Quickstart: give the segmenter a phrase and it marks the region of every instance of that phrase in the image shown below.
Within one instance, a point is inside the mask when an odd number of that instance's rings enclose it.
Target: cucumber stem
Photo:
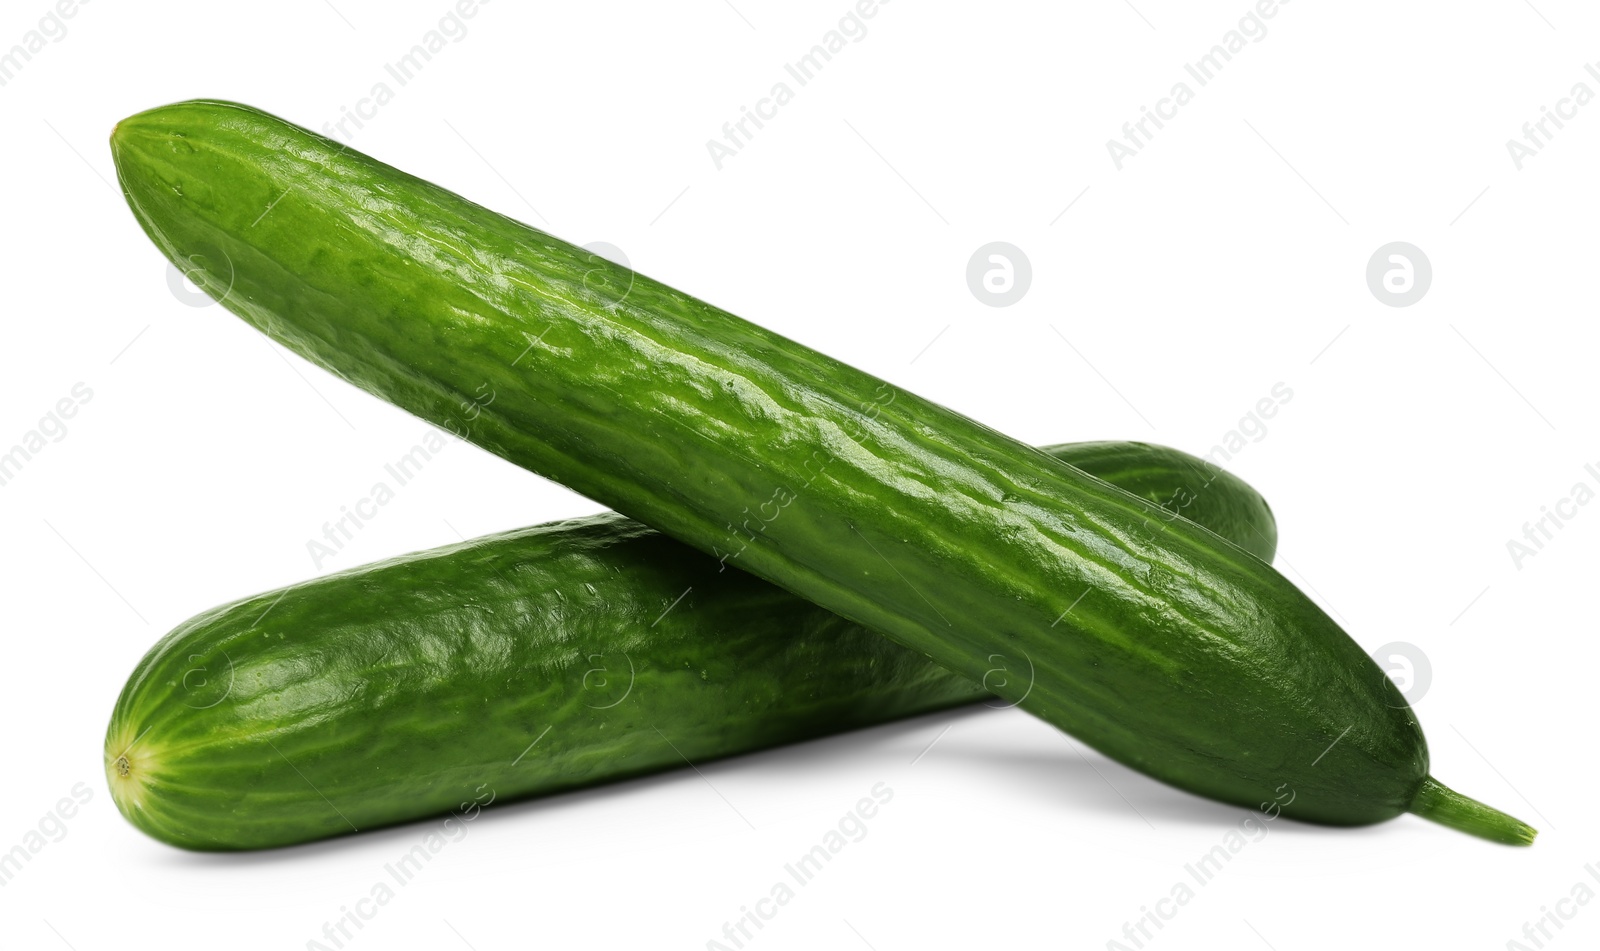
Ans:
[[[1531,845],[1538,831],[1509,815],[1456,792],[1429,776],[1425,778],[1410,806],[1409,811],[1428,820],[1498,843],[1523,846]]]

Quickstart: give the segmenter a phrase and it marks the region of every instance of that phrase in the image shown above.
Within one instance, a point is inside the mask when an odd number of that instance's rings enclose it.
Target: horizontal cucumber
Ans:
[[[637,520],[883,635],[976,682],[998,655],[1026,660],[1036,677],[997,685],[997,693],[1123,763],[1193,793],[1253,807],[1293,789],[1284,815],[1336,825],[1373,824],[1409,811],[1498,841],[1531,842],[1534,830],[1433,781],[1424,735],[1405,699],[1367,654],[1321,609],[1272,568],[1205,529],[964,417],[667,286],[261,111],[230,103],[194,100],[124,119],[111,142],[128,205],[156,245],[254,327],[346,380]]]
[[[1084,472],[1149,501],[1219,535],[1270,565],[1273,560],[1277,542],[1276,521],[1264,497],[1241,479],[1205,459],[1167,447],[1140,442],[1098,441],[1073,443],[1045,448],[1046,452]]]
[[[514,531],[316,579],[209,611],[178,627],[139,664],[117,704],[107,733],[106,770],[115,803],[135,825],[158,839],[192,849],[247,849],[292,844],[495,802],[606,782],[787,743],[980,700],[993,694],[914,653],[739,570],[719,572],[716,561],[622,516],[610,514]],[[1242,542],[1272,537],[1276,530],[1265,504],[1247,484],[1201,460],[1163,447],[1092,443],[1046,449],[1115,484],[1120,480],[1170,500],[1171,510],[1219,518],[1209,526]],[[1026,675],[996,667],[995,677]]]

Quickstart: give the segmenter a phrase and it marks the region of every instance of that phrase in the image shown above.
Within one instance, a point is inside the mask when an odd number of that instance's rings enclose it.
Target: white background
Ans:
[[[1569,894],[1600,854],[1593,798],[1594,555],[1600,506],[1581,507],[1539,554],[1514,562],[1506,543],[1594,475],[1595,271],[1600,104],[1586,106],[1518,171],[1505,144],[1566,94],[1600,53],[1600,13],[1573,1],[1290,3],[1203,89],[1183,72],[1252,9],[1245,0],[889,4],[720,171],[705,147],[851,9],[848,0],[486,5],[404,88],[384,71],[453,9],[447,0],[298,0],[267,5],[95,0],[1,86],[4,289],[0,451],[21,440],[80,381],[93,396],[0,492],[5,611],[0,851],[11,848],[81,781],[93,797],[0,893],[6,947],[303,948],[434,826],[427,822],[269,855],[189,855],[147,839],[117,815],[101,775],[102,730],[121,682],[154,639],[196,611],[242,595],[458,538],[597,510],[596,505],[460,443],[431,463],[338,557],[315,569],[305,545],[420,438],[423,424],[280,351],[219,307],[186,306],[116,192],[106,137],[119,117],[179,98],[231,97],[318,129],[387,80],[395,96],[351,140],[361,149],[576,242],[610,241],[639,269],[1029,441],[1142,438],[1204,454],[1280,381],[1294,397],[1228,465],[1266,493],[1280,519],[1282,567],[1369,649],[1401,640],[1431,661],[1432,685],[1416,703],[1442,781],[1527,819],[1543,831],[1533,849],[1500,848],[1410,817],[1356,831],[1274,822],[1147,945],[1158,948],[1500,948]],[[896,794],[854,842],[747,944],[749,948],[1103,947],[1250,813],[1191,798],[1095,756],[1020,712],[933,716],[805,746],[486,813],[345,945],[352,948],[704,948],[879,781]],[[1413,242],[1432,260],[1433,286],[1415,306],[1387,307],[1366,286],[1367,258],[1389,241]],[[1013,307],[986,307],[965,285],[968,256],[997,239],[1031,259],[1033,286]],[[1105,143],[1185,78],[1195,98],[1119,172]],[[1568,902],[1552,947],[1595,947],[1600,910]],[[47,0],[15,0],[0,15],[0,51],[38,27]]]

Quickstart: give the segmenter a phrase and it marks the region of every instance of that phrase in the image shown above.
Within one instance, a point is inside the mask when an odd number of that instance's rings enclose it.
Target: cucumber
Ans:
[[[1101,441],[1071,443],[1044,449],[1048,453],[1087,473],[1216,533],[1270,565],[1274,559],[1277,541],[1276,521],[1264,497],[1238,477],[1204,459],[1163,446],[1139,442]]]
[[[112,797],[128,820],[157,839],[194,850],[249,849],[292,844],[512,799],[586,786],[816,737],[992,697],[982,686],[944,670],[922,656],[738,570],[719,571],[716,561],[622,516],[609,514],[514,531],[316,579],[209,611],[178,627],[140,662],[116,706],[107,734],[105,762]],[[1103,478],[1187,502],[1183,510],[1222,516],[1210,526],[1242,541],[1275,534],[1268,508],[1247,484],[1193,457],[1167,448],[1095,443],[1046,449]],[[1026,675],[996,667],[995,678]]]
[[[1254,808],[1294,791],[1282,814],[1332,825],[1372,824],[1408,811],[1491,839],[1528,843],[1535,833],[1521,822],[1444,789],[1431,778],[1425,736],[1405,699],[1369,656],[1315,604],[1269,566],[1197,525],[931,402],[320,136],[244,105],[194,100],[125,119],[111,136],[114,159],[129,206],[153,242],[251,325],[350,382],[698,549],[877,632],[976,682],[999,655],[1027,662],[1036,677],[997,684],[996,693],[1131,767],[1193,793]]]

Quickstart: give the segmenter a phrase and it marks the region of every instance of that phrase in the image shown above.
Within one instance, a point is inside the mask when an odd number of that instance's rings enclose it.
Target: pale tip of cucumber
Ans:
[[[1429,776],[1425,778],[1409,808],[1412,813],[1445,826],[1498,843],[1521,846],[1531,845],[1538,834],[1536,829],[1507,814],[1452,790]]]
[[[108,734],[105,751],[105,770],[109,789],[116,804],[125,813],[143,807],[146,792],[154,770],[154,758],[146,736],[126,728],[119,728]]]

